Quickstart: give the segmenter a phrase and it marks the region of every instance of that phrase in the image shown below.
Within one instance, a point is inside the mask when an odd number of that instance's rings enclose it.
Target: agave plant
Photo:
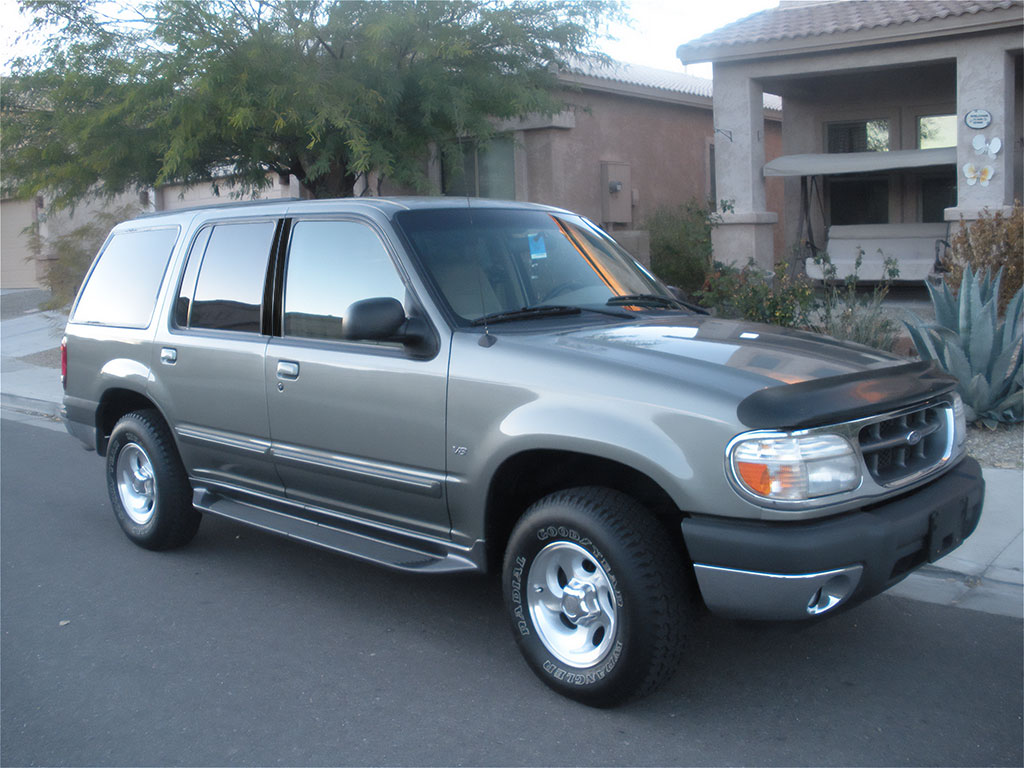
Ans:
[[[1022,326],[1022,306],[1024,302],[1024,288],[1009,301],[1003,322],[998,319],[997,306],[1002,269],[991,280],[988,271],[975,275],[968,265],[964,272],[959,292],[955,297],[945,283],[938,287],[928,285],[936,316],[936,324],[926,324],[914,314],[905,323],[922,360],[935,360],[958,380],[958,390],[965,404],[965,414],[968,421],[980,421],[993,430],[999,422],[1018,422],[1024,420],[1024,346]]]

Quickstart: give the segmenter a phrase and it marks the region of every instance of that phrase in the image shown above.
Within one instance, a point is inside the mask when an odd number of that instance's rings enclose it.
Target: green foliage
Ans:
[[[922,359],[938,361],[941,366],[958,379],[958,391],[965,402],[967,421],[979,421],[994,429],[999,422],[1019,422],[1024,420],[1024,387],[1022,311],[1024,307],[1024,290],[1018,289],[1008,304],[1004,321],[999,323],[997,306],[1002,274],[998,273],[993,281],[987,272],[977,276],[967,264],[956,297],[945,282],[938,288],[928,285],[936,315],[936,324],[925,324],[916,315],[906,325]]]
[[[49,35],[40,57],[15,60],[0,93],[4,122],[2,153],[6,193],[24,197],[43,192],[59,208],[94,192],[109,194],[166,182],[196,183],[230,167],[246,192],[266,185],[268,172],[292,173],[317,197],[350,195],[358,178],[374,172],[401,185],[427,190],[426,162],[430,146],[460,137],[486,140],[494,133],[493,121],[532,113],[553,114],[565,108],[557,93],[556,67],[569,68],[573,60],[591,53],[605,22],[623,17],[618,0],[465,0],[328,2],[324,0],[154,0],[142,6],[126,2],[83,3],[78,0],[20,0],[38,31]]]
[[[857,292],[858,274],[864,254],[861,250],[856,261],[854,273],[841,280],[837,280],[837,271],[826,253],[819,254],[815,260],[822,268],[824,279],[820,296],[816,295],[811,282],[806,276],[767,273],[757,267],[752,259],[743,269],[716,263],[709,273],[702,289],[696,295],[701,304],[713,310],[716,315],[804,329],[889,351],[893,350],[897,337],[898,327],[881,306],[892,282],[899,274],[894,259],[885,259],[886,278],[864,297]]]
[[[814,297],[810,282],[804,277],[777,276],[761,270],[752,259],[742,270],[716,261],[697,297],[701,304],[712,309],[717,316],[737,318],[789,327],[807,327],[810,322],[810,315],[814,307]]]
[[[719,214],[697,199],[693,199],[676,207],[664,206],[654,211],[642,226],[649,231],[652,271],[667,283],[683,290],[687,295],[692,295],[703,286],[712,265],[712,249],[711,232],[720,220]]]
[[[51,297],[45,309],[64,309],[70,306],[76,296],[85,274],[113,226],[138,215],[139,206],[132,204],[115,209],[90,213],[85,222],[63,234],[45,238],[41,237],[37,225],[32,228],[28,236],[28,244],[35,258],[42,260],[49,266],[41,280],[51,293]]]
[[[813,260],[822,269],[823,281],[821,299],[817,304],[814,323],[810,324],[810,330],[840,339],[862,344],[892,352],[899,335],[898,325],[883,308],[882,304],[899,272],[896,260],[890,257],[884,257],[883,280],[876,284],[870,294],[865,295],[858,293],[859,271],[863,263],[864,250],[858,248],[853,272],[841,280],[838,279],[837,269],[825,251],[816,255]]]
[[[955,287],[961,284],[966,267],[970,267],[976,274],[986,270],[992,272],[1002,269],[1002,278],[999,296],[999,311],[1004,312],[1012,298],[1024,283],[1024,209],[1018,200],[1007,217],[1000,210],[969,223],[963,222],[951,239],[951,253],[943,262],[949,272],[947,281]]]

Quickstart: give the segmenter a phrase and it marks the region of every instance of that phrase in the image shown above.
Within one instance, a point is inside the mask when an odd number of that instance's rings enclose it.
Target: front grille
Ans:
[[[948,405],[942,404],[927,407],[867,425],[860,430],[858,437],[861,450],[869,473],[880,485],[894,485],[905,479],[924,473],[941,462],[946,457],[950,431],[953,427],[952,420],[947,414]]]

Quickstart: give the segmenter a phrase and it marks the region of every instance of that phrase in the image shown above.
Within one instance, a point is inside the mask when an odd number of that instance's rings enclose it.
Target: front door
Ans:
[[[355,220],[296,220],[291,227],[284,273],[281,336],[270,340],[266,358],[267,395],[274,459],[289,498],[337,512],[446,537],[450,528],[444,491],[445,453],[445,407],[448,343],[443,343],[440,353],[430,359],[415,359],[398,343],[353,342],[341,340],[342,318],[349,305],[366,298],[395,297],[410,313],[414,302],[383,240],[370,224]]]

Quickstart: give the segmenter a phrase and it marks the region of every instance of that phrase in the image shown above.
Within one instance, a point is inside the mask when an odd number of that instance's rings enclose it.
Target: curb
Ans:
[[[31,414],[55,419],[60,417],[61,406],[57,403],[45,400],[4,393],[0,393],[0,407],[7,408]]]
[[[1019,619],[1024,618],[1024,589],[1021,585],[958,572],[930,565],[925,565],[910,574],[902,581],[881,594],[924,602],[961,608]]]

